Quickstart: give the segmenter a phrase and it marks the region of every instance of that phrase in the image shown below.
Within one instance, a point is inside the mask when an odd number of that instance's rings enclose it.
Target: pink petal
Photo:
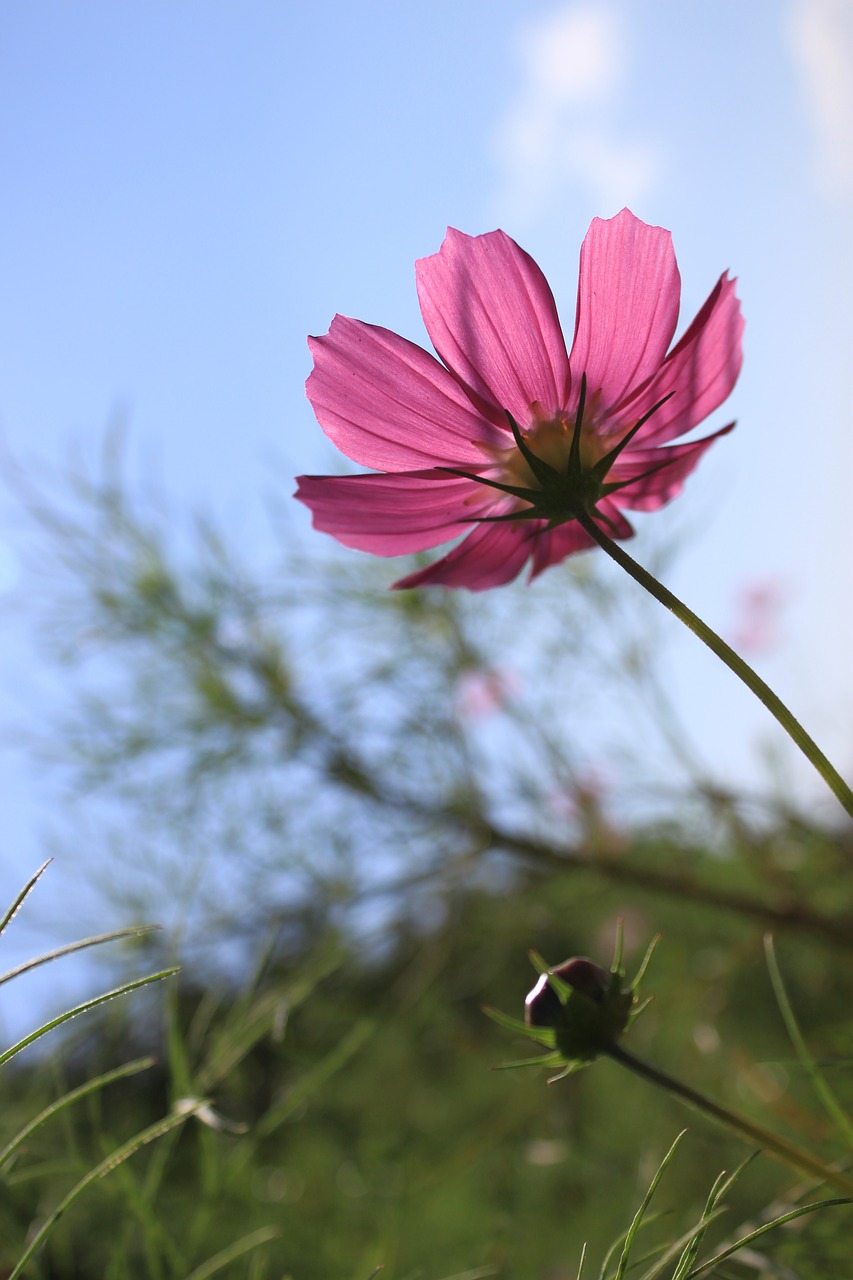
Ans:
[[[539,401],[548,416],[554,416],[566,405],[569,383],[568,357],[553,297],[539,266],[502,230],[473,238],[450,228],[439,252],[416,263],[416,277],[422,314],[433,345],[448,367],[478,396],[496,408],[502,425],[508,409],[522,426],[529,424],[531,403]]]
[[[610,220],[594,219],[581,248],[575,337],[570,358],[573,387],[572,410],[576,407],[581,374],[586,373],[588,399],[604,413],[658,370],[676,330],[680,293],[680,280],[669,231],[643,223],[625,208]],[[601,392],[597,405],[592,397]]]
[[[735,424],[731,423],[709,437],[678,446],[634,449],[629,447],[608,473],[607,482],[625,483],[626,487],[612,494],[610,499],[618,505],[641,511],[657,511],[681,492],[685,480],[714,441],[732,430]]]
[[[631,426],[669,392],[674,393],[641,430],[638,437],[644,443],[661,443],[685,433],[704,419],[726,399],[733,389],[742,365],[742,337],[744,322],[735,292],[736,281],[723,274],[692,323],[650,383],[618,409],[619,416]]]
[[[465,587],[471,590],[478,591],[505,584],[516,577],[531,552],[531,538],[535,536],[533,522],[523,521],[502,523],[484,523],[477,526],[464,541],[436,563],[406,577],[392,585],[398,589],[438,585],[448,587]]]
[[[575,521],[569,521],[550,530],[545,530],[536,538],[531,575],[531,580],[547,568],[560,562],[570,555],[597,545],[593,538]],[[596,522],[607,536],[625,539],[632,537],[635,530],[613,504],[612,499],[604,499],[597,505],[611,522],[612,526],[601,520]]]
[[[575,520],[551,529],[544,528],[535,541],[531,571],[531,580],[551,565],[557,564],[569,555],[589,548],[595,545],[594,540]]]
[[[314,527],[331,535],[347,547],[390,556],[425,550],[470,531],[472,518],[496,510],[495,492],[468,479],[447,476],[435,471],[337,477],[299,476],[296,497],[312,510]]]
[[[431,355],[391,331],[337,315],[326,337],[308,339],[315,366],[306,383],[306,391],[321,427],[338,448],[355,462],[380,470],[397,471],[443,463],[483,463],[483,450],[476,445],[506,447],[506,434],[488,423],[472,404],[458,383]]]

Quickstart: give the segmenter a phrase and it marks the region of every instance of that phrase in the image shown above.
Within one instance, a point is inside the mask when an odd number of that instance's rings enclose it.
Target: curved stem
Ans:
[[[828,759],[779,697],[733,649],[679,599],[601,530],[591,517],[583,511],[575,517],[603,551],[693,632],[759,699],[821,776],[849,816],[853,819],[853,792]]]
[[[699,1111],[748,1143],[760,1149],[779,1162],[837,1188],[853,1199],[853,1178],[826,1164],[804,1149],[774,1134],[760,1125],[727,1109],[658,1069],[635,1057],[619,1045],[615,1044],[604,1052],[613,1060],[621,1064],[638,1076],[662,1088],[694,1109]]]

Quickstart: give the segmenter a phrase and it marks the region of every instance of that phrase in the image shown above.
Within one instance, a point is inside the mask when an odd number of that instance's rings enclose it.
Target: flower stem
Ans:
[[[853,792],[811,737],[778,696],[730,646],[679,599],[636,561],[618,544],[605,534],[592,518],[582,511],[576,518],[603,551],[693,632],[756,695],[818,772],[849,816],[853,819]]]
[[[826,1164],[812,1154],[750,1120],[732,1112],[660,1070],[637,1058],[616,1043],[604,1052],[613,1060],[621,1064],[638,1076],[660,1087],[747,1142],[783,1164],[833,1186],[853,1199],[853,1178]]]

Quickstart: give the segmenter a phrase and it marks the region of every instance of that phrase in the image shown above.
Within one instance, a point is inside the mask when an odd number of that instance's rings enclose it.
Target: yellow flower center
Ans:
[[[543,418],[538,405],[532,405],[533,424],[521,434],[531,452],[559,473],[564,474],[568,471],[569,458],[576,429],[574,418],[569,419],[563,415],[556,418]],[[542,487],[517,446],[501,452],[502,482],[535,490]],[[582,469],[588,471],[612,448],[588,423],[589,417],[580,428],[579,452]]]

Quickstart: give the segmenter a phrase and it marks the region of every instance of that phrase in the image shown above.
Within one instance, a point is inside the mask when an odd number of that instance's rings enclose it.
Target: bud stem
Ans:
[[[691,1107],[701,1112],[748,1143],[763,1150],[767,1155],[792,1168],[833,1186],[853,1199],[853,1178],[824,1163],[809,1152],[767,1130],[762,1126],[723,1107],[655,1067],[637,1058],[616,1043],[603,1052],[613,1060],[621,1064],[638,1076],[662,1088]]]
[[[603,551],[673,614],[707,646],[759,699],[821,776],[849,816],[853,819],[853,792],[828,759],[783,702],[744,660],[714,631],[605,533],[587,513],[581,512],[575,518]]]

